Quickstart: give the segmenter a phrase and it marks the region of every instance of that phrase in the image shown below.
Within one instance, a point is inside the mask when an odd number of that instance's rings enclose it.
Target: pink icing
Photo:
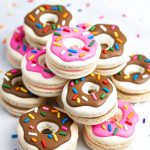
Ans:
[[[62,26],[62,27],[55,31],[52,35],[52,42],[50,50],[51,50],[53,54],[54,54],[62,60],[67,62],[76,61],[83,61],[87,59],[92,58],[94,56],[95,56],[98,44],[95,40],[94,37],[90,39],[88,38],[93,36],[90,32],[83,30],[85,29],[79,28],[73,28],[66,26]],[[75,53],[69,52],[68,49],[70,48],[65,47],[63,44],[63,40],[67,38],[75,38],[79,39],[84,42],[84,47],[79,48],[75,47],[71,47],[77,52]],[[63,38],[58,41],[57,42],[58,35],[54,35],[55,32],[59,33],[62,37]],[[57,46],[53,43],[56,42],[60,44],[62,44],[62,46]],[[94,40],[95,43],[91,46],[88,45]],[[63,31],[66,30],[70,31],[71,32]],[[60,53],[63,51],[65,51],[65,53]],[[85,32],[87,33],[86,35],[84,34]],[[87,50],[83,49],[85,48],[89,50]],[[73,56],[68,56],[71,54]],[[81,54],[84,54],[84,57],[83,55]],[[82,58],[81,56],[82,55]]]
[[[30,49],[31,51],[31,46],[28,45],[24,43],[25,34],[23,30],[23,26],[19,26],[15,31],[12,36],[10,41],[10,45],[13,50],[16,51],[22,55],[25,55]]]
[[[106,121],[102,123],[97,125],[93,125],[92,128],[93,134],[99,137],[106,137],[113,136],[114,131],[117,126],[119,129],[116,135],[114,136],[117,136],[125,138],[129,137],[133,135],[135,126],[139,119],[138,115],[137,114],[133,109],[131,105],[127,103],[122,101],[118,101],[119,103],[119,109],[123,112],[122,117],[119,123],[124,126],[122,127],[124,128],[119,128],[116,124],[115,122]],[[112,130],[113,131],[109,131],[108,128],[106,129],[102,128],[102,125],[106,126],[107,127],[108,127],[108,124],[111,124]],[[129,114],[132,112],[134,112],[134,114],[132,118],[128,119],[127,119]],[[126,121],[127,120],[133,123],[132,124],[132,125],[127,124]],[[125,105],[129,106],[128,107],[128,109],[125,109]],[[125,125],[128,129],[129,130],[125,130]]]
[[[33,50],[29,51],[26,55],[26,62],[27,60],[26,68],[27,70],[32,72],[36,72],[40,73],[43,77],[44,78],[51,78],[56,75],[50,71],[44,63],[44,65],[40,64],[39,63],[39,59],[41,56],[46,54],[46,51],[44,50]]]

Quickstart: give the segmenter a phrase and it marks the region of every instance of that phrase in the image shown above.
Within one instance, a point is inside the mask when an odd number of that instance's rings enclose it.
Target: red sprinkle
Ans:
[[[70,32],[70,30],[65,28],[64,27],[63,31],[68,32]]]
[[[126,120],[125,123],[126,123],[131,126],[132,126],[132,122],[131,122],[128,120]]]
[[[107,50],[102,50],[102,51],[105,55],[107,52]]]
[[[110,83],[106,80],[103,80],[103,82],[106,86],[107,85]]]
[[[45,33],[51,28],[47,27],[42,31]]]
[[[42,139],[41,143],[43,147],[43,148],[47,148],[47,143],[43,140]]]
[[[77,99],[78,95],[79,94],[75,94],[72,99],[75,100]]]
[[[83,47],[82,50],[89,51],[89,49],[85,47]]]
[[[44,9],[49,9],[49,6],[47,5],[43,6],[46,8]]]

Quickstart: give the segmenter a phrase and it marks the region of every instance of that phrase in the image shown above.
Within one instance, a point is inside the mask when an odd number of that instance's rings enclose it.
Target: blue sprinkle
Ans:
[[[112,131],[112,127],[111,124],[108,124],[108,131],[111,132]]]
[[[74,87],[72,89],[73,93],[78,94],[78,90]]]
[[[149,63],[150,63],[150,59],[145,59],[144,62]]]
[[[64,124],[70,120],[68,119],[70,118],[66,117],[62,120],[61,119],[61,123]]]
[[[48,134],[48,138],[51,139],[53,138],[52,134]]]
[[[23,45],[23,51],[27,52],[26,51],[27,47],[26,45]]]
[[[101,89],[107,93],[111,92],[110,91],[108,88],[104,87]]]
[[[139,74],[135,74],[133,77],[134,82],[139,76]]]
[[[116,50],[119,50],[119,46],[118,43],[114,43],[116,44],[114,45]]]
[[[68,52],[75,53],[77,53],[77,50],[72,49],[68,49]]]
[[[57,6],[53,6],[52,9],[53,10],[58,10],[58,7]]]
[[[55,30],[60,31],[61,31],[61,28],[58,28]]]
[[[16,134],[11,135],[12,138],[15,139],[13,138],[18,138],[18,135]]]
[[[36,26],[41,29],[42,28],[43,28],[41,24],[37,23],[36,22]]]
[[[91,35],[87,38],[89,39],[93,39],[94,37],[94,35]]]
[[[31,53],[37,53],[37,51],[35,50],[31,50]]]
[[[145,124],[145,118],[143,118],[143,124]]]
[[[31,120],[29,118],[25,118],[24,121],[24,123],[27,123]]]
[[[85,80],[85,78],[83,77],[79,80],[81,80],[81,82]]]

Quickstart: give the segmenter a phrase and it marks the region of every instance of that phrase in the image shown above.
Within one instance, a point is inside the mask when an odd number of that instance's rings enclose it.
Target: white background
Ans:
[[[69,0],[9,0],[0,0],[0,73],[0,78],[2,78],[5,72],[12,67],[7,63],[5,55],[5,46],[4,42],[6,37],[18,26],[23,24],[23,20],[25,15],[28,11],[33,9],[34,7],[44,3],[51,4],[56,4],[60,3],[67,7],[73,13],[76,23],[80,23],[84,22],[92,24],[97,23],[104,23],[115,24],[119,25],[122,30],[126,35],[128,48],[125,50],[131,53],[138,53],[145,54],[150,57],[150,16],[150,1],[148,0]],[[150,148],[150,101],[142,104],[137,104],[135,108],[139,114],[140,118],[136,140],[130,149],[135,150],[149,150]],[[17,141],[11,138],[11,135],[16,133],[16,127],[18,119],[10,115],[0,106],[0,150],[10,150],[19,149]],[[80,150],[88,150],[83,141],[82,136],[80,136],[77,149]],[[143,124],[142,121],[144,117],[147,123]]]

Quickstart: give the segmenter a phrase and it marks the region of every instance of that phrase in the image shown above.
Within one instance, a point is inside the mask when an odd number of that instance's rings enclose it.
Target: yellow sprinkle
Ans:
[[[30,14],[29,17],[32,21],[35,21],[35,17],[34,19],[33,15]]]
[[[56,41],[58,41],[62,39],[63,37],[62,36],[58,36],[55,40]]]
[[[128,115],[127,119],[131,119],[134,115],[136,113],[132,112]]]
[[[36,55],[30,55],[32,56],[28,57],[28,60],[32,60],[35,56]]]
[[[62,47],[62,44],[57,42],[52,43],[56,46]]]
[[[62,26],[59,24],[58,23],[57,28],[60,28]]]
[[[123,125],[121,123],[117,122],[115,123],[116,125],[117,126],[120,128],[123,128]]]
[[[126,103],[124,106],[124,109],[128,110],[128,105]]]
[[[100,74],[97,74],[97,80],[100,80],[101,77]]]
[[[27,93],[27,90],[25,88],[21,87],[20,90],[25,93]]]
[[[30,139],[35,143],[37,142],[37,139],[35,138]]]
[[[102,124],[102,127],[105,131],[107,128],[105,124]]]
[[[85,53],[81,53],[80,52],[79,57],[83,57],[87,54]]]
[[[52,109],[51,112],[53,113],[57,113],[59,111],[55,109]]]
[[[80,98],[77,98],[77,103],[80,103]]]
[[[93,30],[92,34],[96,35],[100,32],[96,31],[98,32],[94,31]]]
[[[57,118],[60,118],[60,112],[57,113]]]
[[[147,69],[147,72],[150,72],[150,69]]]
[[[38,8],[42,11],[45,11],[45,8],[43,7]]]
[[[89,74],[94,77],[95,74],[93,73]]]
[[[12,76],[12,74],[10,73],[5,74],[8,76]]]
[[[63,16],[63,18],[66,18],[68,15],[68,13],[65,13]]]
[[[77,29],[73,29],[74,32],[79,32],[79,30]]]
[[[54,140],[57,141],[58,141],[57,135],[54,133],[53,134]]]
[[[130,75],[126,75],[125,77],[124,75],[124,79],[126,79],[130,78]]]
[[[28,117],[31,118],[33,120],[36,118],[30,113],[29,112]]]
[[[123,43],[121,39],[117,38],[116,40],[121,44]]]
[[[118,33],[116,32],[114,32],[114,36],[117,38],[118,37]]]
[[[43,27],[46,27],[46,24],[43,24]]]

